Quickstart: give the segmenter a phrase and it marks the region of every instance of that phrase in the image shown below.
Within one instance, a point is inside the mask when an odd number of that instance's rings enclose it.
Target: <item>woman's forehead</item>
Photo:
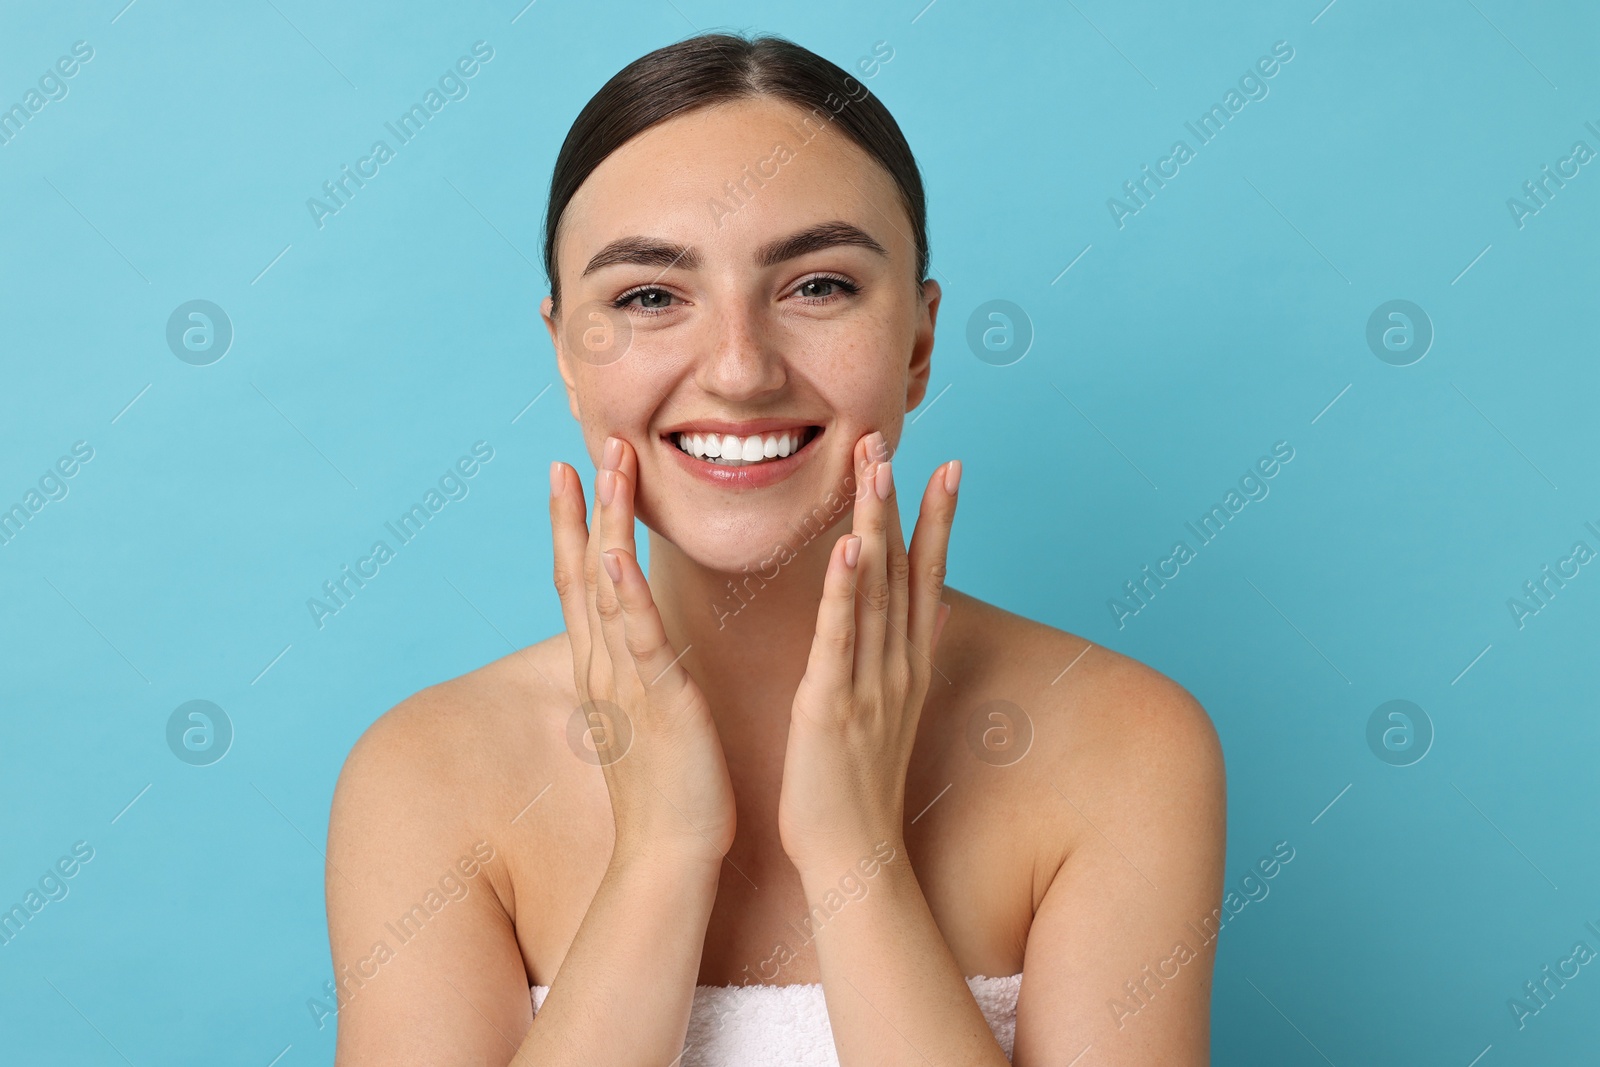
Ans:
[[[912,255],[902,206],[892,179],[882,167],[829,121],[834,117],[825,108],[812,115],[792,104],[770,98],[751,98],[688,112],[642,132],[602,161],[573,196],[561,220],[559,254],[564,275],[574,280],[596,250],[628,236],[657,238],[717,254],[748,255],[758,246],[806,226],[841,218],[869,232],[895,256]]]

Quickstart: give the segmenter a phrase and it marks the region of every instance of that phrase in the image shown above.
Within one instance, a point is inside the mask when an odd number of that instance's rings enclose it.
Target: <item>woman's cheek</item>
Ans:
[[[598,457],[607,436],[614,434],[628,438],[641,450],[646,443],[643,438],[650,412],[644,404],[651,396],[661,395],[641,375],[629,373],[629,368],[614,366],[579,377],[577,386],[585,440],[594,456]]]

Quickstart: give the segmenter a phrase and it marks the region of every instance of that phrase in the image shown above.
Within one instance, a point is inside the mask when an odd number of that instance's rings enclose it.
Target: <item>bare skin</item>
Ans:
[[[603,507],[559,464],[550,512],[568,631],[411,697],[379,719],[351,753],[336,794],[329,839],[329,932],[342,991],[338,1063],[669,1063],[680,1050],[694,985],[823,983],[841,1063],[1005,1063],[962,978],[1023,974],[1013,1063],[1131,1064],[1205,1064],[1213,948],[1193,934],[1221,900],[1225,787],[1220,748],[1207,714],[1181,687],[1136,661],[942,586],[943,536],[956,507],[940,466],[930,477],[908,550],[894,504],[860,498],[730,618],[723,584],[792,533],[792,517],[829,487],[873,477],[863,444],[877,430],[891,443],[926,389],[939,287],[914,287],[906,219],[888,175],[844,138],[824,131],[726,225],[707,228],[703,191],[745,161],[766,157],[787,106],[762,99],[690,114],[649,130],[603,162],[573,200],[559,243],[564,305],[575,308],[654,281],[675,301],[658,320],[639,319],[626,358],[601,367],[571,352],[559,309],[545,308],[571,405],[617,502]],[[778,414],[823,427],[816,453],[786,482],[753,491],[690,482],[658,432],[686,418],[754,419]],[[571,746],[573,711],[596,696],[622,704],[636,726],[628,755],[599,767]],[[843,243],[760,268],[755,249],[810,224],[839,218],[874,236],[885,254]],[[642,233],[697,248],[698,266],[622,263],[584,274],[589,257],[614,239]],[[994,699],[1020,707],[1034,732],[1027,754],[1009,765],[975,745]],[[836,713],[855,724],[877,706],[886,734],[853,742],[796,723]],[[793,926],[839,884],[866,886],[805,942]],[[844,300],[801,303],[790,294],[820,273],[849,277],[860,291]],[[887,589],[877,612],[845,585],[844,538],[861,535],[860,585]],[[849,627],[842,677],[817,650],[832,625]],[[1195,954],[1158,987],[1144,976],[1182,940]],[[651,576],[632,565],[634,514],[649,528]],[[449,897],[401,932],[393,924],[442,883]],[[1111,1006],[1142,979],[1148,1004],[1130,1015]],[[857,863],[881,843],[892,857],[868,875]],[[552,986],[535,1023],[528,985]],[[914,681],[903,701],[892,699],[896,672]],[[864,672],[868,642],[889,668]],[[832,588],[845,588],[844,613],[829,613]]]

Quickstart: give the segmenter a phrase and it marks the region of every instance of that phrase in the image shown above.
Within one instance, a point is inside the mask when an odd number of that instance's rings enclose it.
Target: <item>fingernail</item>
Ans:
[[[879,464],[874,473],[875,490],[880,501],[887,501],[892,488],[892,473],[890,461],[885,460]]]
[[[950,495],[955,496],[961,478],[962,466],[960,460],[953,460],[947,465],[943,481],[946,492]]]
[[[861,543],[860,535],[850,535],[845,542],[844,555],[846,566],[852,568],[856,567],[859,558]]]
[[[552,461],[549,474],[550,480],[551,496],[554,497],[559,492],[561,485],[561,474],[559,461]]]
[[[609,506],[612,502],[615,492],[616,470],[609,468],[600,470],[597,483],[597,494],[602,505]]]
[[[602,562],[611,580],[615,583],[621,581],[621,568],[619,560],[615,557],[615,550],[608,550],[602,553]]]
[[[885,439],[881,431],[875,431],[866,438],[866,449],[869,462],[880,462],[889,458]]]
[[[611,469],[619,469],[622,453],[622,444],[621,439],[613,436],[608,436],[604,444],[602,466]]]

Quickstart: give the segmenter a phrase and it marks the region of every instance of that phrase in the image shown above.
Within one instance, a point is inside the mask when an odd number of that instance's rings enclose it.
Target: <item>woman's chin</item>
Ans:
[[[663,534],[687,558],[700,567],[732,576],[754,574],[770,580],[808,554],[819,553],[825,557],[840,534],[837,528],[848,514],[829,518],[825,512],[821,516],[797,515],[791,522],[773,521],[744,525],[737,531],[701,524],[677,537]]]

